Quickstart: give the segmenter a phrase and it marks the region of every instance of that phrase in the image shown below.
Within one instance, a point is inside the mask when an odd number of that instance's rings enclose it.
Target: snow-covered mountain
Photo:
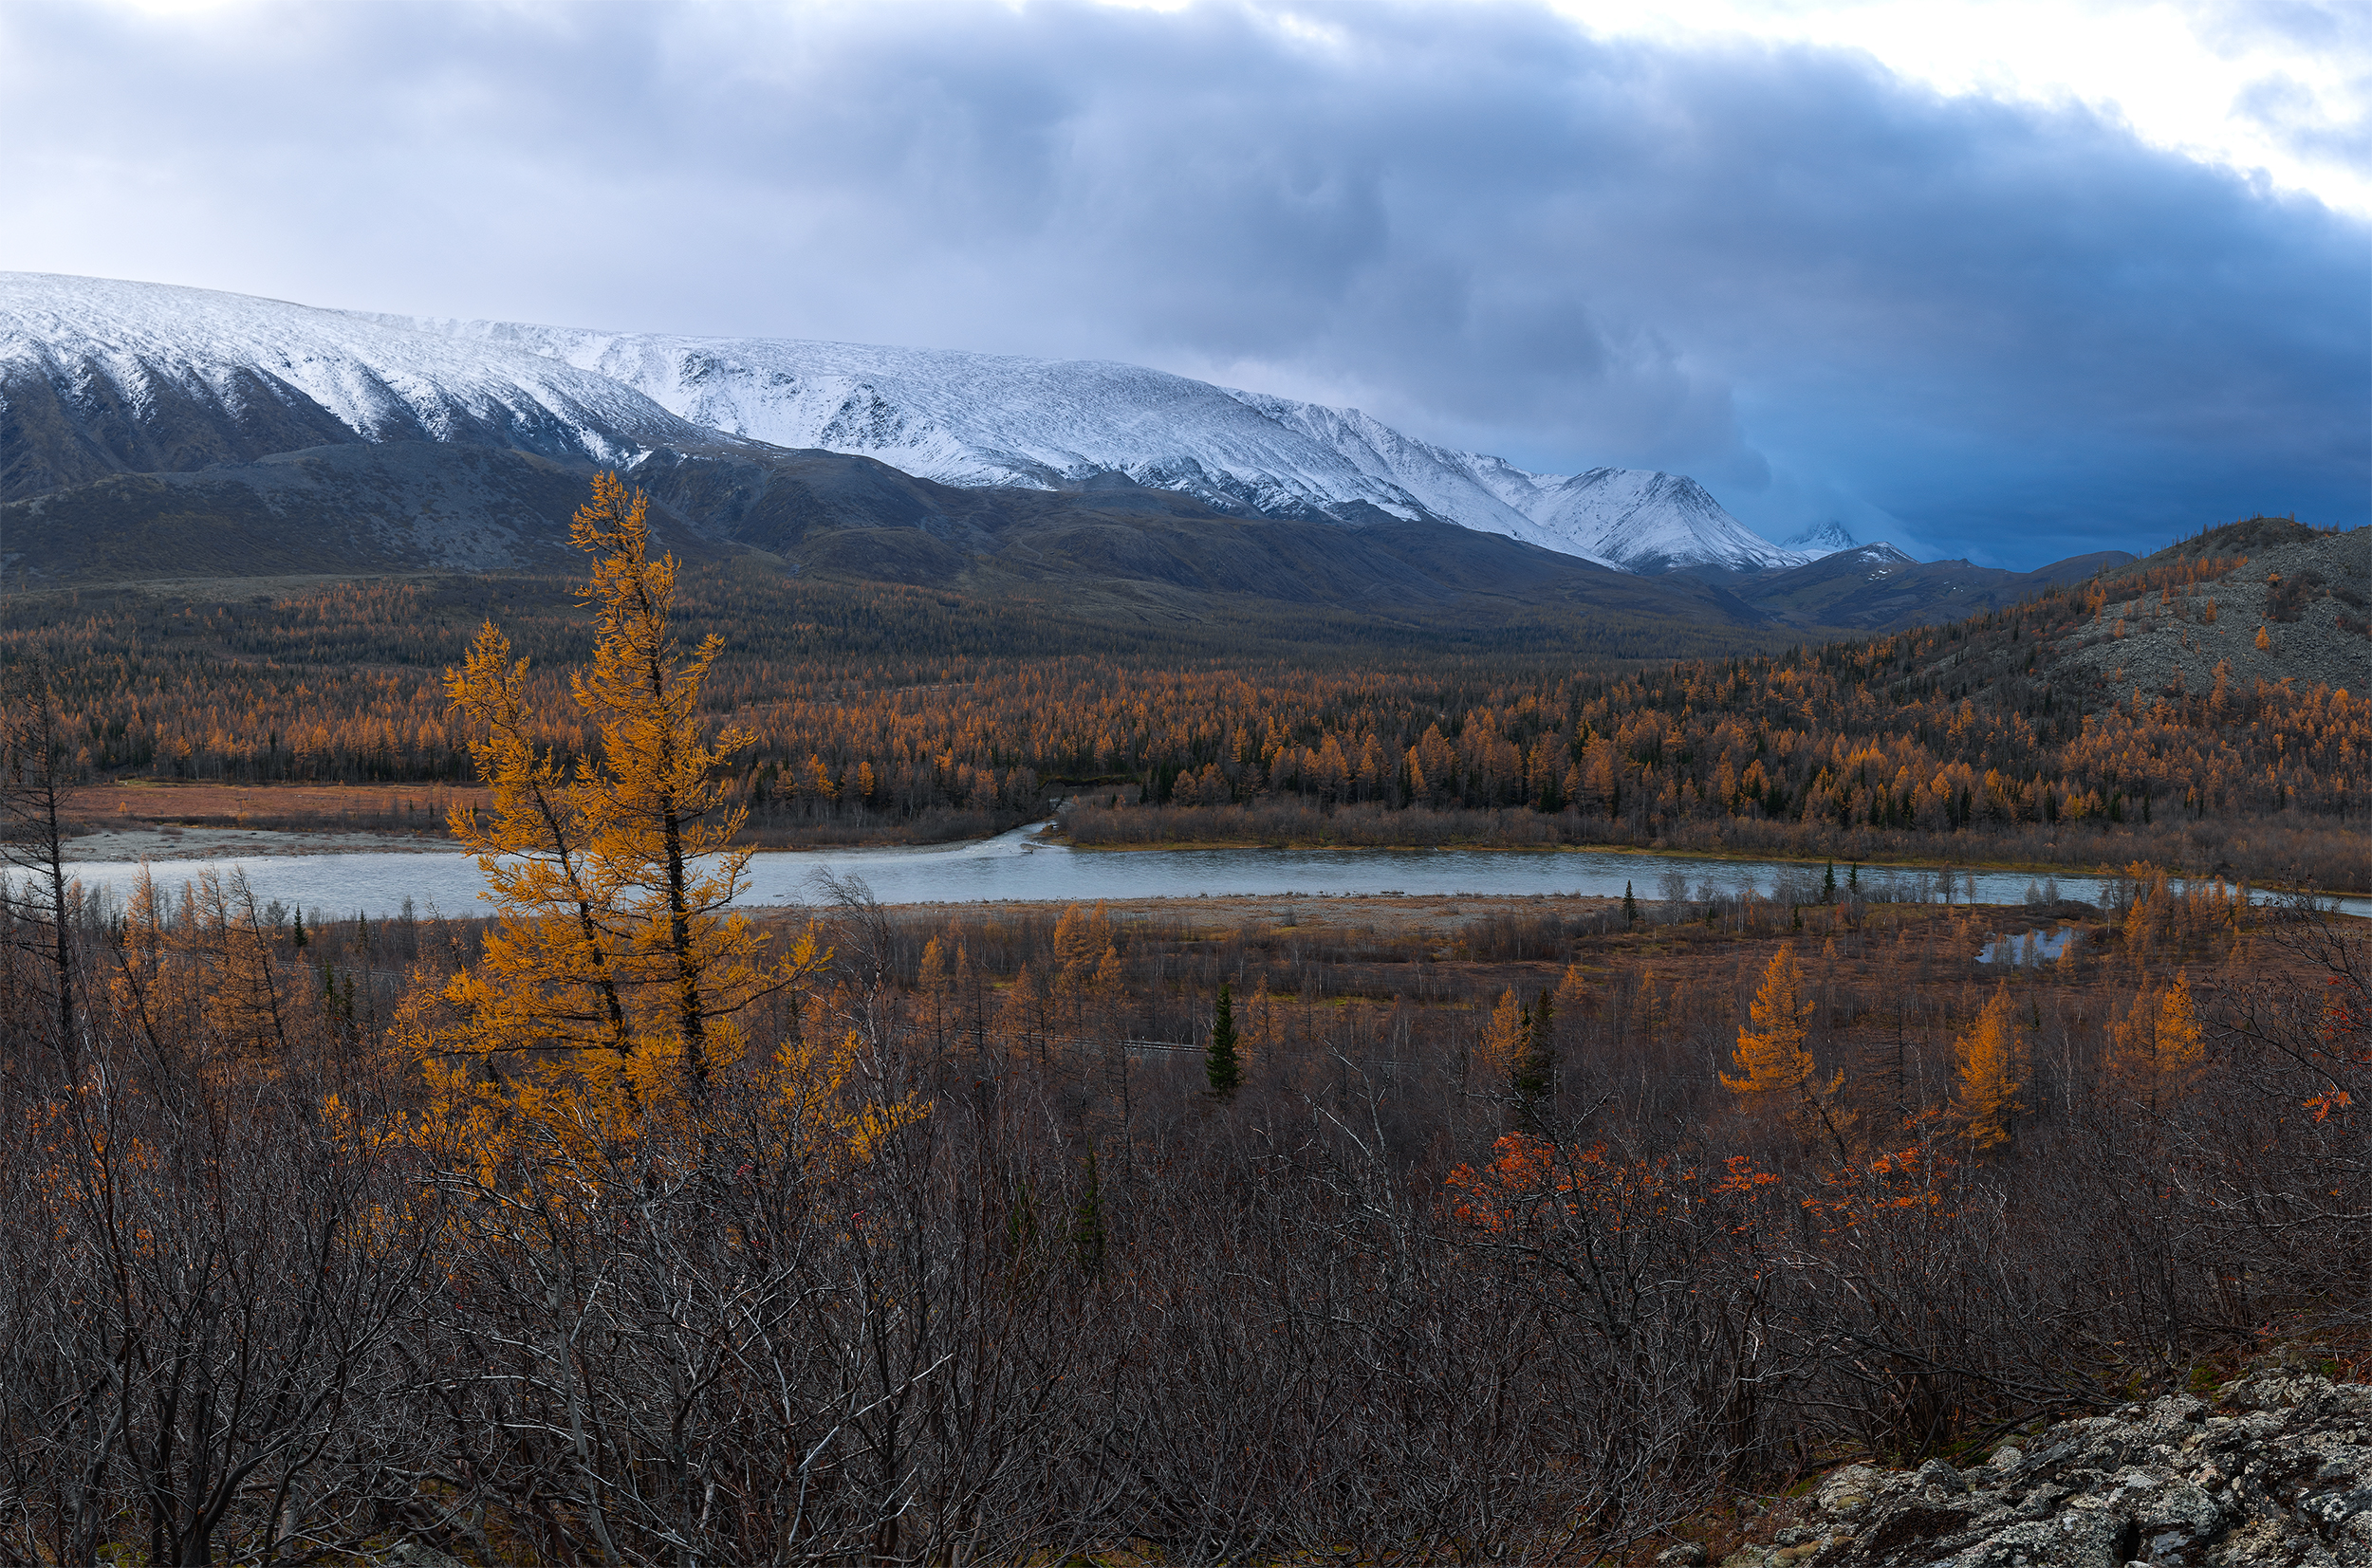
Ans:
[[[1803,563],[1823,551],[1772,545],[1745,528],[1693,479],[1645,470],[1597,469],[1576,475],[1530,473],[1500,459],[1418,441],[1361,413],[1231,389],[1140,366],[789,340],[714,340],[362,314],[192,288],[44,274],[0,273],[0,503],[118,472],[182,472],[325,445],[418,440],[509,448],[552,457],[630,467],[651,452],[760,444],[862,455],[943,485],[1068,489],[1115,474],[1234,512],[1355,522],[1376,516],[1432,517],[1640,573],[1705,566],[1752,572]]]
[[[1647,470],[1599,469],[1575,476],[1529,472],[1494,456],[1456,451],[1413,438],[1362,413],[1232,389],[1139,366],[795,340],[720,340],[380,315],[372,322],[536,353],[620,380],[691,421],[767,443],[862,454],[938,483],[1062,488],[1113,473],[1219,506],[1271,514],[1344,517],[1362,505],[1406,519],[1427,514],[1624,569],[1650,573],[1697,565],[1751,571],[1799,564],[1814,556],[1776,546],[1747,530],[1692,479]]]
[[[1802,564],[1807,557],[1772,544],[1744,527],[1693,479],[1656,471],[1602,468],[1558,481],[1546,481],[1534,517],[1536,527],[1564,543],[1550,545],[1638,572],[1652,573],[1701,565],[1753,572]]]
[[[715,438],[619,381],[515,349],[464,343],[330,310],[208,290],[44,274],[0,273],[0,418],[28,438],[0,472],[0,500],[110,472],[180,470],[338,442],[422,440],[507,447],[619,464],[657,446],[713,442]]]

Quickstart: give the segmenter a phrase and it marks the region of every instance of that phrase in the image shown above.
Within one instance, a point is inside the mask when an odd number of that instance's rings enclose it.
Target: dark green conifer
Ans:
[[[1037,1241],[1038,1227],[1032,1186],[1026,1180],[1017,1184],[1008,1213],[1008,1250],[1012,1257],[1019,1259],[1032,1250]]]
[[[1521,1042],[1510,1085],[1518,1103],[1520,1117],[1527,1130],[1538,1134],[1553,1107],[1557,1064],[1552,995],[1545,987],[1534,1006],[1524,1009]]]
[[[1626,879],[1625,890],[1622,900],[1622,904],[1626,926],[1636,925],[1639,917],[1638,906],[1633,891],[1633,884]]]
[[[1211,1092],[1222,1098],[1230,1098],[1239,1086],[1241,1071],[1235,1024],[1232,1016],[1231,985],[1223,981],[1218,987],[1206,1055],[1206,1074]]]

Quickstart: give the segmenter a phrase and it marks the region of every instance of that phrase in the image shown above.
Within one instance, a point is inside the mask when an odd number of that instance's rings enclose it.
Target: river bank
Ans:
[[[1953,831],[1889,829],[1751,818],[1680,821],[1650,826],[1568,812],[1304,805],[1293,802],[1188,806],[1076,805],[1063,811],[1058,835],[1076,848],[1119,852],[1243,849],[1316,852],[1354,849],[1573,852],[1721,862],[1744,859],[1795,864],[1878,867],[1905,871],[1970,868],[2034,876],[2117,875],[2139,861],[2180,875],[2356,895],[2372,894],[2372,835],[2348,822],[2287,816],[2243,822],[2197,819],[2152,822],[1976,823]]]

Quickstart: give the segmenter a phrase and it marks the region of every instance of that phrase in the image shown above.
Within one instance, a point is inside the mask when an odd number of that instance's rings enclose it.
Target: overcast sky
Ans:
[[[2138,549],[2258,509],[2359,526],[2372,498],[2372,6],[2346,4],[1811,3],[887,4],[840,6],[0,5],[0,267],[183,283],[347,307],[722,335],[800,336],[1138,361],[1246,387],[1358,406],[1416,434],[1561,472],[1607,462],[1694,473],[1740,517],[1776,538],[1828,518],[1929,555],[2022,566],[2101,546]]]

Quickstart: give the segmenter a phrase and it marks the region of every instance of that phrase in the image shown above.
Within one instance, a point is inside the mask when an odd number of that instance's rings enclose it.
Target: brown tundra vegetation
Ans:
[[[296,1561],[427,1548],[464,1562],[1030,1562],[1092,1549],[1170,1563],[1275,1561],[1348,1547],[1378,1562],[1578,1561],[1625,1554],[1732,1488],[1773,1485],[1829,1452],[1916,1459],[2011,1422],[2167,1386],[2281,1324],[2359,1322],[2366,1241],[2364,944],[2348,920],[2237,907],[2145,878],[2109,911],[1751,905],[1468,911],[1458,932],[1026,910],[962,915],[876,908],[856,889],[813,917],[825,963],[751,1009],[747,1051],[696,1094],[656,1091],[631,1115],[489,1061],[467,1097],[398,1045],[406,1008],[484,956],[484,924],[300,921],[222,882],[70,916],[65,965],[38,905],[12,901],[0,1004],[8,1141],[0,1161],[0,1539],[17,1561]],[[1202,1048],[1224,984],[1244,1065],[1232,1094],[1211,1092]],[[2055,959],[1977,966],[1977,945],[2018,931],[2080,933]]]
[[[500,875],[496,919],[311,921],[219,875],[141,888],[120,908],[84,897],[59,855],[84,735],[48,700],[11,705],[0,775],[9,858],[0,941],[0,1557],[33,1563],[902,1564],[1584,1563],[1642,1554],[1716,1500],[1844,1453],[1913,1460],[2038,1417],[2163,1390],[2272,1334],[2361,1329],[2372,1206],[2372,956],[2357,921],[2135,866],[2104,907],[1865,903],[1850,876],[1817,896],[1324,911],[887,910],[845,881],[817,909],[760,923],[730,910],[747,812],[701,695],[720,650],[676,640],[674,566],[644,555],[639,503],[613,482],[578,519],[601,620],[570,720],[490,625],[447,685],[489,802],[453,824]],[[537,738],[577,719],[602,742],[577,769]]]

